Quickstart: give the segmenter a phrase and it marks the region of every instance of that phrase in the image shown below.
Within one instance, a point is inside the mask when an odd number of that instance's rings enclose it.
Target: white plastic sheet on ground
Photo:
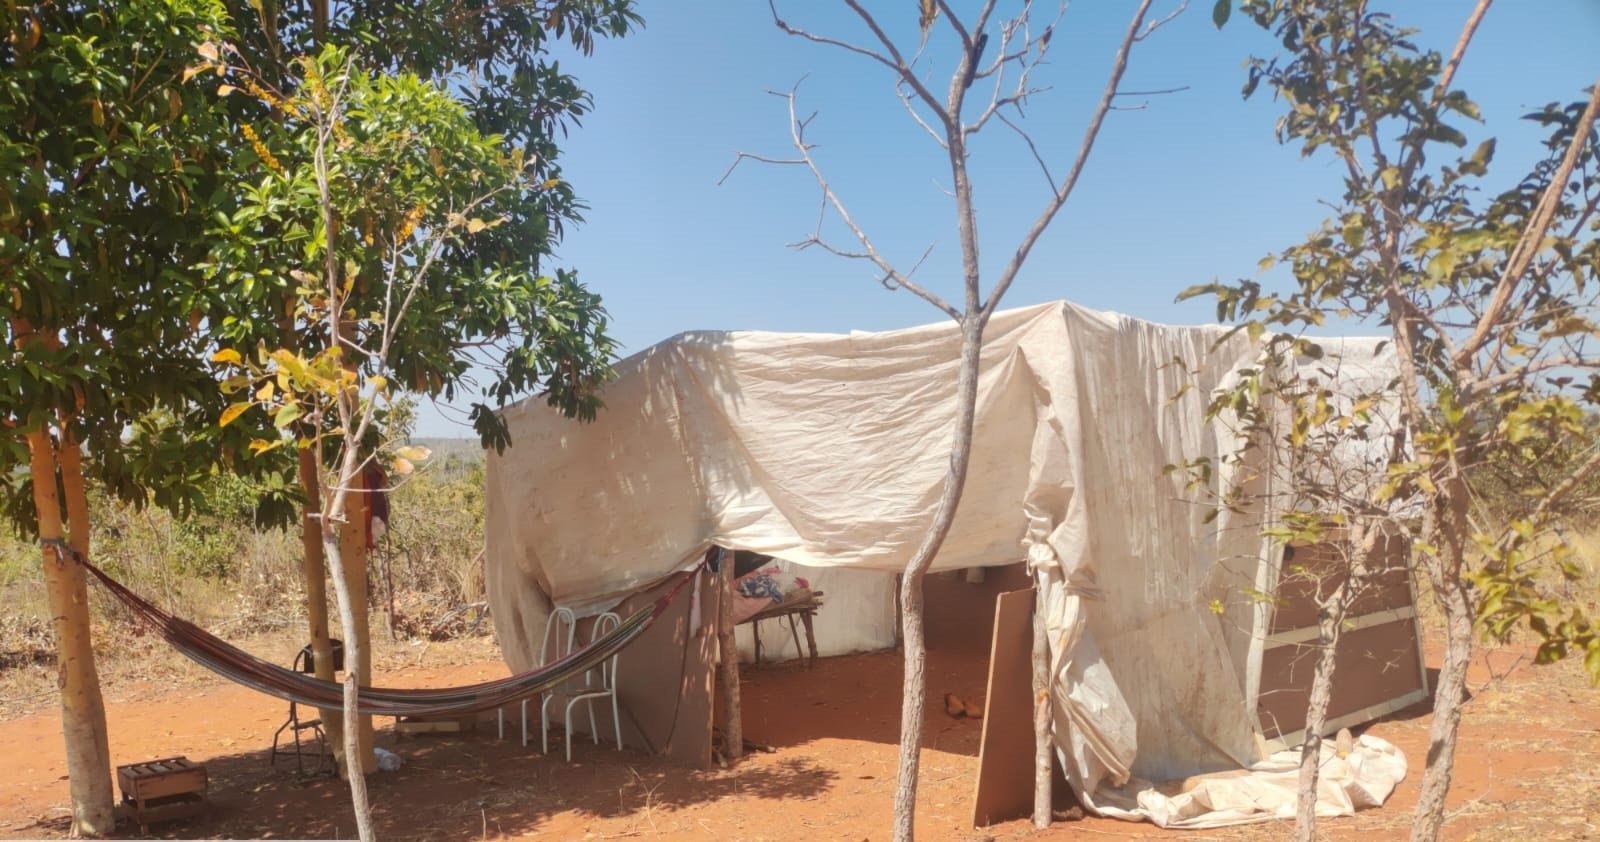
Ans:
[[[985,335],[972,460],[960,510],[933,567],[938,570],[1028,561],[1043,587],[1054,669],[1055,741],[1075,790],[1091,805],[1144,781],[1168,781],[1256,766],[1252,659],[1258,659],[1264,612],[1236,596],[1260,585],[1271,554],[1263,551],[1260,517],[1224,514],[1211,523],[1171,465],[1232,452],[1237,443],[1225,425],[1204,420],[1211,392],[1256,362],[1259,348],[1218,326],[1168,327],[1060,302],[995,314]],[[948,465],[960,337],[952,322],[898,331],[848,334],[700,333],[681,335],[623,361],[597,421],[581,425],[533,399],[505,411],[515,446],[487,462],[488,591],[506,657],[515,669],[532,664],[550,605],[597,606],[692,563],[710,543],[768,553],[806,566],[891,571],[903,568],[933,517]],[[1224,789],[1206,788],[1207,795],[1157,802],[1136,794],[1118,814],[1200,825],[1276,815],[1278,807],[1243,813]],[[1345,340],[1338,345],[1369,373],[1393,364],[1371,340]],[[1400,765],[1361,761],[1371,776],[1393,775]],[[1329,810],[1361,799],[1329,797]]]
[[[1124,787],[1104,789],[1093,794],[1093,810],[1103,815],[1134,820],[1146,820],[1166,828],[1198,829],[1275,819],[1293,819],[1296,809],[1300,752],[1296,749],[1278,752],[1244,770],[1162,785],[1136,779]],[[1381,806],[1408,770],[1404,755],[1395,746],[1379,738],[1365,735],[1358,737],[1350,754],[1341,756],[1332,742],[1324,742],[1321,749],[1317,815],[1326,817],[1350,815],[1359,809]]]

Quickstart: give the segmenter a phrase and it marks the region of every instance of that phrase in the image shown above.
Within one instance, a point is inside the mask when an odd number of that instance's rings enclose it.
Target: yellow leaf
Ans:
[[[220,350],[211,356],[213,362],[228,364],[240,364],[242,360],[240,353],[235,349],[228,348]]]
[[[251,402],[239,402],[231,405],[224,410],[220,416],[218,426],[225,427],[235,420],[253,405]]]
[[[387,378],[381,375],[373,375],[367,379],[368,384],[372,386],[376,390],[381,391],[386,389],[388,383]]]
[[[183,72],[181,78],[183,82],[187,82],[194,76],[206,70],[208,65],[200,64],[187,67]]]
[[[235,86],[224,84],[218,87],[217,92],[218,96],[225,97],[229,95],[237,89]]]
[[[539,189],[546,190],[551,189],[557,186],[561,183],[561,179],[557,178],[550,178],[541,184]]]
[[[199,46],[197,51],[200,56],[211,61],[217,61],[219,56],[218,48],[216,44],[212,43],[204,43]]]
[[[395,459],[392,467],[395,474],[406,475],[414,472],[414,466],[412,462],[402,457]]]
[[[400,448],[396,454],[402,459],[410,461],[423,461],[427,459],[431,456],[431,449],[424,446],[415,445]]]
[[[271,400],[275,392],[275,384],[269,380],[256,392],[255,396],[258,401],[267,401]]]

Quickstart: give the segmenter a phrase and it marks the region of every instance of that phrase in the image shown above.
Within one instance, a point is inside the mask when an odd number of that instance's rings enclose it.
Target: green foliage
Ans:
[[[599,302],[564,273],[554,279],[533,275],[515,254],[503,262],[460,261],[501,226],[526,194],[551,185],[528,185],[528,164],[497,137],[481,135],[463,107],[444,90],[409,74],[394,76],[362,70],[342,51],[331,47],[298,65],[302,75],[288,96],[270,91],[246,68],[218,64],[230,78],[278,111],[282,119],[252,132],[253,155],[263,171],[233,215],[218,215],[210,270],[223,285],[234,285],[255,299],[248,311],[271,312],[283,301],[309,342],[270,350],[251,319],[222,316],[218,333],[226,344],[246,347],[255,338],[251,359],[229,346],[212,359],[235,372],[222,385],[236,400],[219,418],[224,428],[242,418],[267,419],[284,434],[256,439],[251,448],[261,454],[294,439],[347,434],[335,409],[346,398],[356,401],[355,415],[376,411],[410,378],[419,392],[450,394],[471,361],[461,343],[484,336],[511,339],[496,394],[503,402],[536,380],[551,390],[551,400],[579,417],[592,417],[612,350]],[[340,314],[349,338],[342,348],[323,341],[334,312]]]
[[[216,78],[185,73],[198,46],[228,33],[227,11],[215,0],[137,0],[123,2],[11,4],[0,11],[5,37],[0,39],[0,266],[7,283],[0,295],[0,316],[10,330],[0,370],[0,416],[27,430],[67,419],[76,437],[87,445],[88,471],[102,477],[122,500],[183,510],[193,505],[214,465],[248,442],[250,430],[221,431],[206,423],[220,408],[222,397],[203,357],[202,317],[218,293],[189,268],[204,257],[208,211],[229,186],[227,112],[213,107]],[[0,445],[5,510],[25,532],[32,529],[26,446],[9,435]],[[36,328],[43,340],[17,350],[14,341]]]
[[[267,100],[240,161],[256,169],[248,180],[254,189],[295,150],[264,116],[284,117],[276,101],[295,97],[305,76],[301,56],[318,55],[325,43],[354,51],[366,72],[429,85],[449,96],[479,137],[487,139],[524,174],[515,188],[494,195],[493,226],[449,243],[435,259],[440,276],[456,281],[428,287],[388,365],[401,384],[430,396],[454,400],[478,386],[473,377],[489,370],[468,413],[484,444],[503,448],[508,439],[496,409],[538,388],[562,411],[588,419],[599,406],[594,390],[607,376],[614,349],[600,303],[569,270],[546,271],[542,265],[568,222],[579,220],[582,206],[560,172],[558,139],[591,108],[590,97],[548,52],[563,40],[587,55],[599,38],[624,36],[642,24],[631,0],[538,0],[533,3],[462,5],[451,0],[432,0],[403,7],[375,1],[271,5],[235,9],[241,35],[208,58],[221,58],[237,70],[234,81],[255,105]],[[217,314],[218,321],[231,317],[225,340],[245,347],[261,340],[274,347],[291,345],[280,316],[299,306],[282,271],[303,262],[303,225],[280,232],[272,227],[281,208],[268,208],[265,220],[252,212],[283,197],[255,193],[240,212],[218,220],[223,230],[252,225],[261,270],[236,272],[225,254],[216,258],[259,306]],[[417,209],[394,196],[386,216],[341,216],[338,224],[358,229],[364,237]],[[420,152],[451,157],[450,166],[474,166],[449,146],[428,146],[419,124],[394,127],[415,133]],[[372,192],[388,181],[381,177],[362,186]],[[357,277],[372,280],[371,267],[363,264]],[[416,166],[440,167],[437,157]],[[459,114],[445,122],[460,130]],[[318,337],[300,336],[315,347]],[[325,20],[319,37],[318,11]]]
[[[1508,189],[1489,191],[1485,183],[1497,146],[1492,138],[1468,150],[1464,127],[1483,118],[1467,94],[1449,87],[1455,64],[1411,41],[1413,32],[1356,0],[1242,0],[1238,11],[1279,40],[1283,55],[1249,61],[1245,96],[1265,83],[1286,106],[1276,128],[1280,141],[1332,159],[1344,172],[1344,191],[1325,223],[1305,241],[1262,260],[1262,269],[1285,265],[1295,281],[1285,292],[1267,291],[1257,279],[1195,287],[1184,295],[1214,295],[1220,316],[1256,336],[1275,331],[1295,334],[1338,317],[1387,325],[1404,374],[1395,386],[1405,447],[1393,450],[1384,467],[1385,480],[1364,499],[1328,499],[1335,510],[1376,516],[1386,508],[1409,532],[1437,588],[1470,582],[1482,632],[1502,639],[1521,624],[1543,639],[1542,659],[1587,650],[1591,674],[1600,681],[1600,642],[1590,621],[1550,592],[1550,576],[1535,575],[1540,568],[1570,572],[1569,549],[1549,529],[1561,519],[1592,510],[1594,502],[1575,495],[1595,478],[1597,379],[1600,363],[1590,347],[1600,328],[1595,309],[1600,288],[1600,182],[1593,175],[1600,151],[1594,124],[1600,93],[1586,103],[1552,104],[1526,116],[1544,129],[1546,155]],[[1269,388],[1243,387],[1217,399],[1232,410],[1264,414],[1285,397],[1295,407],[1292,429],[1310,429],[1337,417],[1302,411],[1306,390],[1299,378]],[[1475,496],[1469,479],[1520,472],[1529,478],[1468,519]],[[1290,435],[1302,458],[1331,446]]]

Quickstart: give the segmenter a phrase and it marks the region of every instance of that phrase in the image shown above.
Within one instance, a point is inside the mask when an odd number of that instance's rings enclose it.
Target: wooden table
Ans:
[[[814,664],[818,656],[813,624],[816,613],[821,607],[823,593],[819,591],[804,599],[777,603],[760,611],[743,621],[752,625],[755,647],[755,662],[759,664],[762,660],[763,648],[759,631],[759,621],[777,618],[781,625],[786,619],[794,640],[798,657],[804,658],[805,653],[801,648],[796,621],[797,615],[805,627],[809,653],[808,667]]]

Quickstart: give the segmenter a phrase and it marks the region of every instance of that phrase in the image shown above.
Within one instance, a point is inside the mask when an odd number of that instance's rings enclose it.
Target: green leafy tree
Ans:
[[[203,59],[249,69],[229,90],[242,115],[238,160],[250,193],[277,162],[270,128],[286,119],[281,101],[298,94],[297,58],[333,43],[357,51],[364,66],[376,72],[411,75],[450,91],[482,134],[496,136],[505,154],[519,156],[529,176],[515,191],[496,195],[499,224],[469,240],[447,243],[416,307],[409,311],[406,341],[391,349],[390,376],[419,395],[456,401],[469,398],[469,419],[485,445],[502,448],[509,442],[497,409],[538,388],[567,413],[588,418],[599,405],[593,390],[604,377],[613,351],[599,302],[569,270],[541,271],[566,225],[579,219],[582,206],[560,173],[558,139],[591,108],[590,97],[549,53],[564,40],[581,53],[591,53],[598,38],[623,36],[641,24],[632,0],[539,0],[523,3],[464,3],[448,0],[398,6],[379,2],[282,4],[229,2],[239,36],[213,46]],[[237,207],[218,217],[221,248],[213,257],[213,271],[248,302],[213,314],[220,342],[244,347],[258,342],[314,353],[329,341],[301,316],[296,282],[282,271],[304,259],[305,245],[297,222],[274,220],[258,197],[246,195]],[[320,677],[333,678],[318,527],[309,520],[323,494],[308,450],[300,448],[296,467],[307,503],[302,528],[310,636]],[[389,207],[384,218],[367,208],[337,222],[367,232],[395,224],[413,209]],[[361,542],[351,539],[347,569],[364,576]],[[356,273],[358,298],[368,295],[369,264]],[[306,443],[315,435],[304,422],[296,426]],[[370,249],[357,260],[378,260]],[[367,189],[384,189],[380,179]]]
[[[354,50],[372,71],[410,74],[451,91],[482,135],[498,137],[505,154],[517,156],[530,178],[515,192],[496,196],[498,226],[464,243],[452,243],[438,258],[440,273],[474,278],[476,283],[458,283],[446,298],[422,293],[428,304],[413,319],[432,318],[438,329],[436,342],[410,342],[394,350],[393,376],[421,395],[457,400],[477,388],[467,413],[486,446],[503,447],[508,441],[497,408],[536,389],[545,390],[564,411],[587,418],[597,407],[588,378],[608,359],[613,347],[564,330],[565,316],[584,312],[598,334],[603,332],[603,312],[572,271],[545,271],[543,264],[568,224],[580,221],[583,207],[571,185],[561,178],[559,139],[592,108],[592,98],[550,53],[563,42],[587,56],[600,38],[625,36],[642,25],[633,0],[534,0],[510,4],[434,0],[403,6],[372,0],[336,4],[315,0],[306,4],[230,3],[241,36],[230,45],[229,63],[249,68],[255,84],[291,96],[299,80],[292,61],[329,43]],[[225,334],[230,340],[277,336],[284,311],[272,306],[289,286],[282,278],[261,277],[256,307],[234,316]],[[340,223],[369,227],[392,222],[358,214]],[[276,105],[258,100],[260,122],[282,117]],[[252,245],[272,247],[278,239],[269,230]],[[555,298],[566,302],[567,312],[548,313],[546,308]],[[513,268],[517,271],[490,277],[484,266]],[[250,131],[265,132],[258,120]],[[234,218],[228,227],[251,221]]]
[[[1415,33],[1360,0],[1244,0],[1237,8],[1282,43],[1282,55],[1249,61],[1246,96],[1265,83],[1285,106],[1277,127],[1280,140],[1333,161],[1344,174],[1344,192],[1330,203],[1334,214],[1304,242],[1263,261],[1288,267],[1294,279],[1286,292],[1271,292],[1253,279],[1192,289],[1217,296],[1219,318],[1242,321],[1251,332],[1304,330],[1337,318],[1382,324],[1400,364],[1397,419],[1403,442],[1381,465],[1385,479],[1362,504],[1392,510],[1391,525],[1411,540],[1415,564],[1444,613],[1446,643],[1412,839],[1435,840],[1443,824],[1468,662],[1477,635],[1503,639],[1521,626],[1540,639],[1538,661],[1581,653],[1591,674],[1600,679],[1600,638],[1593,621],[1549,585],[1579,572],[1554,523],[1600,467],[1600,444],[1586,418],[1600,399],[1600,358],[1594,354],[1600,274],[1596,121],[1600,108],[1600,82],[1589,90],[1586,101],[1546,106],[1527,116],[1545,131],[1545,155],[1507,189],[1493,189],[1487,178],[1497,145],[1492,137],[1469,149],[1463,124],[1481,119],[1476,103],[1451,84],[1490,2],[1477,2],[1449,56],[1423,49],[1411,39]],[[1496,511],[1474,510],[1473,474],[1489,468],[1536,471],[1544,481]],[[1231,3],[1218,0],[1216,19],[1225,23]]]
[[[210,0],[91,2],[6,4],[0,15],[0,313],[9,340],[0,383],[0,422],[12,432],[0,440],[0,493],[17,529],[44,542],[44,567],[62,673],[62,705],[75,831],[109,833],[113,822],[105,723],[86,615],[86,580],[61,539],[85,556],[90,548],[85,473],[126,501],[184,510],[202,494],[215,466],[252,437],[248,430],[221,431],[196,419],[214,418],[224,401],[204,358],[197,314],[210,310],[212,291],[185,269],[204,257],[207,209],[223,185],[223,114],[211,107],[210,81],[185,75],[196,46],[225,32],[229,21],[221,3]]]
[[[349,759],[371,753],[359,737],[358,685],[371,679],[362,590],[351,586],[348,532],[363,469],[376,459],[403,476],[426,451],[375,441],[402,362],[440,345],[440,326],[462,322],[462,313],[445,309],[475,304],[462,295],[509,294],[496,308],[505,321],[537,315],[543,320],[538,351],[577,346],[594,355],[581,365],[567,355],[531,358],[572,378],[547,373],[545,380],[575,414],[594,407],[593,389],[608,370],[598,304],[591,296],[569,297],[571,288],[536,274],[516,255],[501,263],[479,263],[467,277],[451,257],[473,248],[475,238],[492,238],[529,190],[530,168],[516,149],[508,153],[501,137],[481,134],[465,108],[446,91],[411,74],[394,75],[367,70],[346,51],[331,47],[296,64],[299,74],[291,93],[281,93],[245,65],[214,63],[228,78],[275,108],[281,118],[251,134],[264,175],[246,189],[241,207],[217,231],[220,244],[214,268],[226,284],[285,278],[299,340],[291,346],[224,347],[213,358],[235,372],[223,385],[239,399],[220,416],[221,426],[260,412],[283,432],[251,443],[258,456],[296,446],[309,455],[322,493],[315,519],[321,551],[331,570],[346,643],[344,754]],[[346,762],[361,837],[373,838],[361,762]],[[284,250],[260,247],[257,231],[274,231],[299,257],[288,262]]]

